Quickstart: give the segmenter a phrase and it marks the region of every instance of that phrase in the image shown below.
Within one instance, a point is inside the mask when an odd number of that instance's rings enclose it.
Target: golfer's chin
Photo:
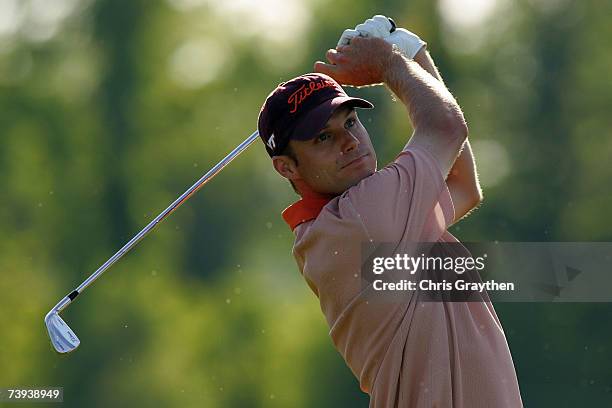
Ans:
[[[376,168],[376,159],[372,157],[371,152],[361,157],[350,162],[340,169],[341,173],[348,177],[357,178],[359,181],[364,178],[374,173]]]
[[[344,191],[353,186],[357,184],[362,180],[370,176],[375,173],[376,169],[376,164],[369,166],[365,164],[351,169],[350,173],[346,174],[346,181]]]

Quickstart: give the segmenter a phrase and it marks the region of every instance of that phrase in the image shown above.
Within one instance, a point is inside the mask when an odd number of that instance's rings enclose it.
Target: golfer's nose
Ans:
[[[342,153],[346,153],[350,152],[358,147],[360,143],[358,138],[349,131],[345,130],[342,134]]]

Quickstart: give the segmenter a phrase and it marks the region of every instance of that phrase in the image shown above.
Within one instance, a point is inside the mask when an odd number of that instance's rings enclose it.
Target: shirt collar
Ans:
[[[282,217],[293,231],[300,224],[317,218],[317,217],[323,208],[332,198],[321,198],[305,197],[286,208],[282,213]]]
[[[292,231],[299,225],[303,223],[317,218],[317,217],[325,205],[335,197],[335,195],[323,194],[312,191],[307,191],[302,194],[302,198],[288,207],[282,212],[282,216],[286,223],[288,224]]]

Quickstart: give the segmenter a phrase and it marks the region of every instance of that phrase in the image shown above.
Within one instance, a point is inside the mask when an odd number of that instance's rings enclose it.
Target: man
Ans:
[[[521,407],[522,403],[512,360],[501,325],[487,297],[478,302],[426,302],[419,291],[403,293],[400,298],[386,299],[361,277],[361,268],[366,256],[362,252],[381,243],[392,243],[397,252],[416,255],[419,242],[458,243],[446,229],[480,203],[481,196],[463,114],[457,103],[444,85],[422,41],[410,31],[395,28],[393,22],[380,15],[344,32],[337,48],[327,51],[328,63],[316,62],[315,73],[301,76],[279,85],[268,97],[261,110],[258,127],[276,171],[290,181],[302,198],[282,213],[296,237],[293,252],[300,270],[310,287],[318,297],[335,345],[359,381],[361,389],[371,396],[370,407]],[[393,163],[377,171],[376,155],[368,134],[358,118],[355,108],[373,108],[369,101],[348,97],[336,81],[351,86],[385,84],[406,106],[414,131],[406,146]]]

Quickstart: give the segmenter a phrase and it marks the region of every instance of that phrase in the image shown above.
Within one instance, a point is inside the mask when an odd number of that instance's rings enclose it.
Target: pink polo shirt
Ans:
[[[454,218],[454,207],[444,178],[435,160],[426,149],[410,148],[400,154],[395,161],[334,198],[305,198],[283,211],[283,216],[296,235],[293,253],[301,273],[312,290],[318,297],[335,346],[359,381],[362,390],[371,396],[370,408],[447,407],[464,408],[521,407],[522,403],[513,363],[502,327],[491,302],[425,302],[420,297],[418,291],[402,294],[398,301],[377,301],[382,294],[361,280],[362,243],[392,242],[397,245],[397,253],[415,254],[415,242],[459,242],[446,230]]]

